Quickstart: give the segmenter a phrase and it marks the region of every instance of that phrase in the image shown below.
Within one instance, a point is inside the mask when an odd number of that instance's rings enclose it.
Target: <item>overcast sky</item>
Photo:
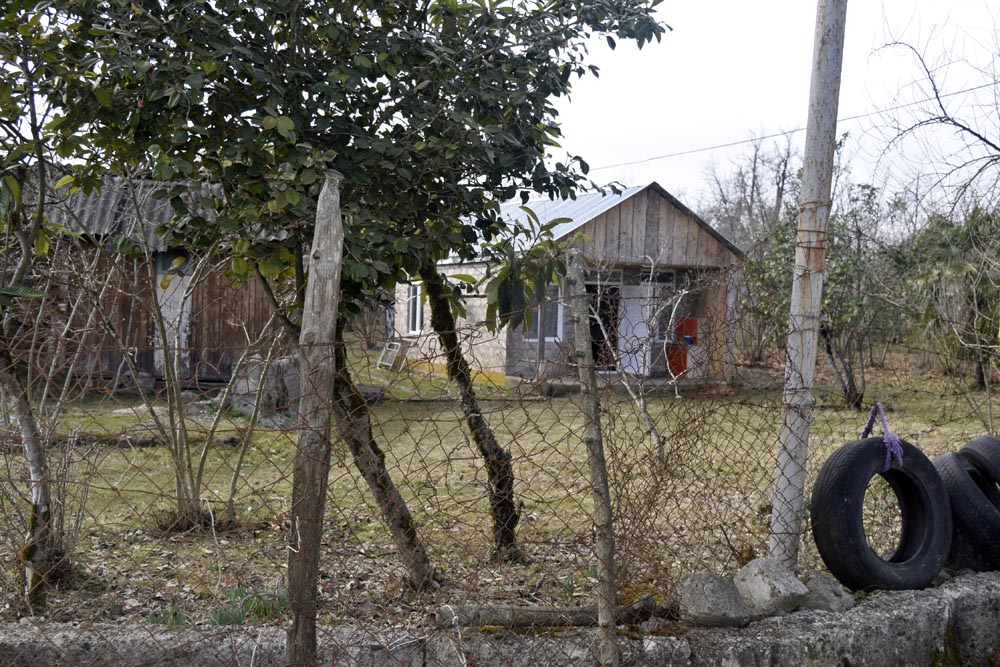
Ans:
[[[576,81],[571,99],[558,105],[566,150],[588,159],[595,181],[619,181],[629,186],[656,181],[691,206],[697,206],[707,183],[706,172],[713,162],[722,172],[749,146],[713,147],[796,130],[805,126],[817,3],[809,0],[706,0],[681,2],[665,0],[658,9],[659,18],[674,28],[660,41],[640,50],[621,42],[613,52],[602,41],[590,47],[595,63],[601,67],[601,75]],[[862,179],[880,180],[885,175],[872,175],[868,155],[878,155],[886,141],[879,129],[886,119],[875,112],[895,107],[926,95],[912,83],[921,78],[914,59],[902,49],[879,49],[893,39],[907,41],[926,51],[938,64],[964,56],[981,64],[996,57],[996,17],[1000,16],[1000,0],[855,0],[849,1],[838,132],[850,131],[854,139],[852,169]],[[946,82],[954,91],[984,83],[983,74],[951,67]],[[792,135],[801,147],[805,132]],[[911,147],[910,163],[917,159]]]

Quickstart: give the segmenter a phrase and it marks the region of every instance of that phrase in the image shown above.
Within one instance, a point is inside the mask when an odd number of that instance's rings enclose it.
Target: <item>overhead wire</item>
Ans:
[[[731,142],[696,148],[650,157],[603,166],[591,167],[590,171],[595,171],[636,165],[661,160],[724,149],[770,139],[786,137],[804,131],[804,126],[794,129],[761,136],[755,136]],[[936,97],[929,97],[924,99],[852,116],[838,118],[838,123],[847,122],[875,116],[934,101]],[[1000,82],[995,81],[988,83],[941,95],[938,97],[943,98],[950,97],[1000,85]]]

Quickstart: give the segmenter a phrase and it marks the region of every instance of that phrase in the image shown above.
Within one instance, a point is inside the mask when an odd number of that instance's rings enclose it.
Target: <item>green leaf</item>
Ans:
[[[171,283],[171,274],[164,274],[161,279],[159,283],[160,288],[165,290],[169,288]]]
[[[247,276],[249,267],[247,261],[242,257],[234,257],[232,260],[232,271],[238,276],[243,277]]]
[[[59,189],[67,185],[71,185],[75,180],[75,176],[72,174],[67,174],[58,180],[55,185],[55,189]]]
[[[49,293],[27,286],[16,285],[8,287],[0,287],[0,296],[11,298],[44,298],[49,297]]]
[[[50,248],[50,244],[46,234],[45,234],[40,231],[36,236],[34,242],[34,252],[36,256],[46,256]]]
[[[20,183],[11,173],[4,176],[3,182],[14,201],[20,200],[22,191]]]
[[[300,195],[298,191],[290,188],[291,189],[286,190],[284,194],[288,204],[294,206],[298,204],[300,200]]]
[[[13,207],[13,199],[9,190],[5,187],[0,187],[0,218],[5,219],[10,211]]]
[[[290,141],[294,140],[294,135],[295,125],[291,118],[287,116],[281,116],[277,118],[276,127],[278,133],[283,137]]]
[[[99,88],[94,91],[94,94],[100,106],[107,108],[111,106],[112,98],[112,91],[107,88]]]

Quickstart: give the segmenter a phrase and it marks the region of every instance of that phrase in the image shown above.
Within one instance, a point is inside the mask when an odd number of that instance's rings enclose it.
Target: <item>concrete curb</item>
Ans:
[[[984,573],[954,578],[937,588],[921,591],[877,592],[846,613],[807,611],[760,621],[738,629],[678,627],[678,637],[656,636],[622,640],[626,665],[637,667],[746,667],[805,666],[938,667],[946,665],[1000,665],[1000,573]],[[132,667],[177,666],[188,667],[281,666],[285,633],[279,628],[204,627],[195,629],[113,624],[78,625],[23,622],[0,626],[0,665],[14,667],[68,666],[79,667]],[[427,635],[343,627],[322,633],[320,664],[355,667],[451,667],[455,666],[566,667],[598,664],[596,633],[588,630],[540,635],[507,632],[487,635],[467,630],[446,630]]]

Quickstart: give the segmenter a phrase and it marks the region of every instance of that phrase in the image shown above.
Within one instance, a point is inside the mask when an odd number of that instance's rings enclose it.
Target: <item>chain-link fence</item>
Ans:
[[[247,332],[245,345],[171,348],[171,339],[114,337],[89,315],[101,305],[92,292],[78,314],[70,297],[42,304],[60,316],[31,327],[34,303],[26,303],[15,368],[27,396],[6,396],[8,406],[23,400],[32,407],[48,465],[45,480],[38,479],[24,450],[25,425],[15,409],[4,415],[0,501],[3,543],[0,549],[0,618],[8,624],[24,618],[43,645],[53,627],[83,636],[106,623],[141,625],[146,640],[138,652],[173,656],[168,627],[210,635],[221,626],[282,627],[286,619],[292,467],[298,424],[295,408],[299,383],[290,343],[273,329],[264,339],[236,320],[231,327]],[[334,437],[322,548],[319,618],[321,627],[351,626],[353,635],[343,635],[345,661],[368,636],[372,645],[387,646],[386,631],[456,643],[463,633],[441,609],[475,610],[478,628],[540,622],[560,626],[593,622],[598,572],[594,554],[593,501],[578,383],[572,373],[504,379],[505,367],[484,362],[493,339],[476,323],[462,325],[463,353],[473,368],[478,411],[512,462],[516,549],[498,553],[492,508],[496,493],[480,448],[468,428],[469,411],[426,333],[387,347],[349,331],[344,344],[352,381],[360,390],[371,438],[412,517],[416,535],[436,573],[435,587],[413,591],[395,537],[343,437]],[[774,484],[776,440],[784,411],[780,352],[751,366],[741,363],[737,336],[727,336],[732,367],[726,382],[697,367],[709,338],[674,315],[665,320],[677,335],[655,338],[652,329],[615,325],[598,392],[613,508],[619,605],[645,609],[633,622],[659,617],[658,634],[684,633],[673,591],[680,578],[695,572],[729,573],[767,552]],[[967,386],[967,376],[946,372],[933,353],[914,345],[873,343],[862,350],[865,403],[883,402],[892,429],[930,455],[953,451],[985,430],[991,395]],[[844,405],[840,388],[822,354],[809,445],[807,494],[822,462],[840,444],[857,439],[867,416]],[[52,550],[45,568],[45,601],[30,610],[25,603],[25,535],[35,517],[32,489],[47,481],[52,495]],[[899,534],[899,509],[889,486],[875,482],[865,498],[869,542],[881,553],[894,547]],[[661,372],[619,373],[620,354],[656,354],[657,344],[667,362]],[[806,527],[799,569],[823,568]],[[130,654],[92,660],[95,666],[129,662]],[[619,313],[655,311],[622,303]],[[191,313],[204,313],[221,302],[206,301]]]

